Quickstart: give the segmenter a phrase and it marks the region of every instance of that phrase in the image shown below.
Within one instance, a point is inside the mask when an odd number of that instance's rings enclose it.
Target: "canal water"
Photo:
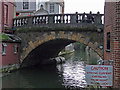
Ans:
[[[90,63],[90,59],[94,61],[93,59],[99,59],[99,58],[96,53],[95,55],[92,51],[93,54],[86,52],[86,50],[77,50],[79,51],[75,51],[69,59],[67,59],[65,63],[57,65],[57,66],[54,65],[38,66],[30,68],[28,68],[21,70],[13,72],[8,75],[3,77],[2,80],[3,89],[4,88],[62,88],[67,89],[81,88],[85,88],[87,84],[85,78],[85,66],[89,61]]]

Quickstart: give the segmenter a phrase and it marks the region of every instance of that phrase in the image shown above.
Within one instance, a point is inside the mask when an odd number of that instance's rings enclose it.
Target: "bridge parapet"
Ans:
[[[72,24],[77,25],[86,24],[90,24],[99,25],[97,26],[102,25],[103,19],[102,19],[104,15],[99,13],[99,12],[96,14],[90,14],[82,13],[84,14],[79,13],[73,14],[60,14],[44,15],[30,16],[22,17],[14,18],[13,21],[14,22],[13,25],[14,29],[16,26],[17,28],[20,27],[27,27],[38,26],[42,26],[40,27],[50,25],[52,24],[53,26],[53,24],[57,26],[62,24],[63,25],[70,25]]]

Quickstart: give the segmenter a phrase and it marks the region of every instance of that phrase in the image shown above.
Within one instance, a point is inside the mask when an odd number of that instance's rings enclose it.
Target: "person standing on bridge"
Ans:
[[[86,13],[84,12],[82,16],[82,22],[86,22],[87,20]]]
[[[87,22],[89,23],[93,23],[94,22],[94,18],[91,11],[90,12],[88,16],[87,14]]]

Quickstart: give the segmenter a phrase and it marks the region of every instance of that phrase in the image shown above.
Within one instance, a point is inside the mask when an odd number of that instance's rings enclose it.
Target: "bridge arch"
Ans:
[[[35,38],[31,38],[34,40],[28,39],[30,40],[26,41],[27,43],[28,44],[24,46],[27,46],[22,49],[21,59],[21,63],[23,63],[27,62],[27,58],[31,58],[31,56],[28,56],[31,54],[32,56],[32,51],[45,45],[47,48],[48,44],[46,43],[51,42],[52,42],[56,43],[54,42],[58,41],[60,42],[54,45],[56,45],[62,44],[60,45],[62,45],[60,49],[55,53],[58,54],[60,50],[61,50],[67,45],[74,42],[79,42],[86,45],[87,46],[88,46],[93,50],[102,58],[103,58],[103,50],[98,47],[100,46],[99,42],[96,41],[98,40],[91,41],[91,39],[94,34],[95,33],[91,33],[91,35],[89,34],[88,36],[88,32],[85,36],[85,33],[78,32],[74,32],[70,31],[69,32],[63,31],[51,31],[47,32],[39,32],[40,33],[38,34],[38,32],[36,32],[38,35],[35,36],[33,37]],[[35,35],[36,34],[32,32],[33,33],[27,33],[26,32],[27,36]],[[17,36],[26,36],[24,35],[20,35],[20,34]],[[53,44],[48,43],[50,44],[48,45],[53,45]],[[25,38],[24,38],[24,39],[28,40]],[[24,34],[25,34],[25,33],[21,33]]]

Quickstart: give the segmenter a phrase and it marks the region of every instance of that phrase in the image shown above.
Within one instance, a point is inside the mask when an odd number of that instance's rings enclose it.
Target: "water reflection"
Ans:
[[[45,66],[43,67],[39,67],[29,68],[15,72],[8,76],[4,77],[3,78],[3,88],[63,88],[62,83],[61,85],[61,81],[57,72],[58,72],[55,66]]]
[[[59,71],[62,73],[63,83],[63,85],[67,88],[72,88],[70,87],[75,88],[82,88],[86,87],[85,74],[85,65],[84,61],[80,61],[81,57],[76,57],[76,53],[74,53],[74,54],[70,59],[66,61],[66,63],[61,66],[62,65],[59,65],[57,66]],[[60,69],[61,68],[63,69]]]
[[[9,75],[2,78],[3,89],[4,88],[62,88],[66,89],[71,88],[84,88],[86,87],[85,72],[85,66],[88,60],[87,55],[85,51],[75,51],[71,58],[69,58],[64,64],[56,65],[58,66],[53,65],[41,66],[29,68],[21,70],[14,72]],[[90,59],[92,59],[89,54],[88,53]]]

